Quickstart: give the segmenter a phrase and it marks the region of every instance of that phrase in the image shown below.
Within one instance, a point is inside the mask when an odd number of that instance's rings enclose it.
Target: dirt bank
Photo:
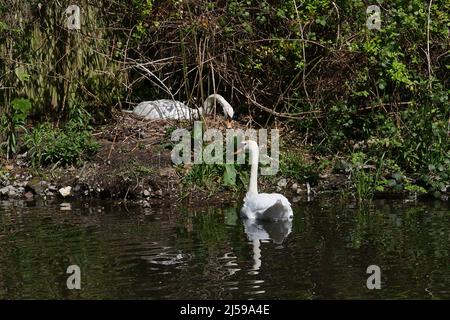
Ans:
[[[54,167],[41,168],[37,170],[30,168],[25,160],[26,155],[20,155],[16,158],[8,161],[3,160],[2,170],[0,174],[0,198],[19,198],[34,199],[38,197],[95,198],[114,199],[137,202],[144,206],[170,204],[176,202],[184,202],[193,205],[201,203],[207,199],[209,203],[231,203],[242,199],[242,190],[219,188],[213,191],[183,184],[183,178],[192,166],[174,166],[171,159],[171,132],[176,128],[190,128],[191,124],[169,121],[144,121],[127,114],[120,114],[114,123],[96,128],[94,135],[100,146],[99,150],[93,159],[80,167],[70,167],[66,168]],[[260,180],[260,189],[266,191],[284,192],[293,202],[327,193],[341,193],[348,182],[348,176],[344,174],[335,174],[328,171],[323,172],[315,185],[309,186],[299,181],[279,175],[269,180]],[[218,119],[208,118],[206,122],[209,127],[225,129],[224,123]],[[236,123],[237,128],[245,129],[245,125]],[[308,161],[309,154],[305,154],[303,158]],[[293,143],[288,147],[299,148]],[[286,137],[287,141],[299,141]],[[396,197],[404,195],[397,193]]]

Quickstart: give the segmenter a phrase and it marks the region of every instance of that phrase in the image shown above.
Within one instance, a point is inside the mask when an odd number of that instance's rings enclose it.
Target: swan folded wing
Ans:
[[[142,117],[149,120],[160,119],[190,119],[191,114],[191,110],[184,104],[180,102],[166,99],[151,101],[146,101],[139,104],[134,108],[133,113],[137,116]]]
[[[272,221],[277,220],[283,220],[292,218],[292,211],[291,206],[287,198],[280,194],[272,194],[263,193],[259,194],[249,194],[246,196],[244,205],[243,209],[243,213],[249,218],[256,218],[256,219]]]
[[[290,207],[286,207],[286,205],[281,202],[280,198],[277,202],[265,210],[261,213],[260,218],[262,220],[271,220],[269,221],[277,220],[281,220],[288,219],[292,216],[291,215],[292,210],[290,210]]]

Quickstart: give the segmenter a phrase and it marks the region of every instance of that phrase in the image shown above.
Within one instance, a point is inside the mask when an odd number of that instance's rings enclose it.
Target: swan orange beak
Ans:
[[[233,122],[235,121],[227,119],[226,124],[227,129],[229,129],[233,128]]]

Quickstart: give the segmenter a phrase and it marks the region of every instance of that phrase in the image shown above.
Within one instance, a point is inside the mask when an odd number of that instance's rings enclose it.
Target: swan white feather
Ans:
[[[151,101],[145,101],[138,104],[131,112],[137,116],[149,120],[171,119],[180,120],[185,120],[198,119],[201,114],[211,114],[214,110],[215,104],[216,102],[222,106],[224,116],[232,119],[234,115],[234,111],[230,104],[219,94],[212,94],[205,99],[203,106],[197,109],[190,108],[185,104],[179,101],[167,99],[163,99]]]
[[[250,181],[248,191],[244,199],[244,203],[241,212],[242,216],[249,219],[256,219],[268,221],[288,220],[293,218],[293,212],[289,200],[281,194],[277,193],[258,193],[257,184],[257,179],[259,155],[259,149],[258,145],[255,141],[249,140],[242,143],[244,150],[248,150],[250,154],[251,168]]]

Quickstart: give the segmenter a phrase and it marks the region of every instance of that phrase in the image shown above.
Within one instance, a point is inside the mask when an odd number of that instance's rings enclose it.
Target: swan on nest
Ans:
[[[163,99],[150,101],[145,101],[140,103],[131,111],[126,111],[124,112],[132,113],[147,120],[160,120],[164,119],[185,120],[194,120],[199,119],[201,115],[211,114],[214,112],[216,103],[220,104],[227,121],[227,127],[231,127],[231,120],[234,119],[234,110],[224,97],[218,94],[212,94],[205,99],[203,106],[197,109],[190,108],[185,104],[179,101],[167,99]]]

